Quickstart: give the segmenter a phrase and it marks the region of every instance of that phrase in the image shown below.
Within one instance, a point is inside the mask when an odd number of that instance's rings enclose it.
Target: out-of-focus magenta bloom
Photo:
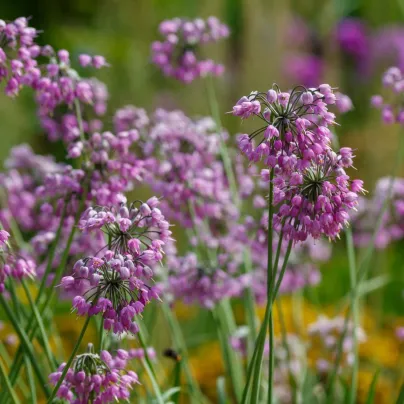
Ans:
[[[295,53],[286,55],[283,66],[286,74],[293,83],[301,83],[306,86],[314,86],[321,82],[321,77],[323,76],[324,66],[324,61],[319,57],[312,54]]]
[[[389,124],[397,123],[404,124],[404,106],[402,97],[404,92],[404,73],[397,67],[391,67],[382,75],[382,83],[388,90],[387,96],[375,95],[371,97],[371,105],[376,108],[381,110],[381,116],[384,123]]]
[[[210,74],[218,76],[222,74],[224,70],[223,65],[215,63],[212,59],[200,59],[200,48],[207,43],[215,42],[229,35],[229,31],[227,26],[219,21],[216,17],[209,17],[206,21],[202,19],[188,20],[179,18],[163,21],[159,27],[160,34],[164,36],[164,42],[157,41],[153,43],[151,47],[153,63],[159,67],[166,76],[173,77],[185,83],[189,83],[196,79]]]
[[[359,19],[351,18],[345,18],[338,23],[336,30],[336,39],[343,51],[356,59],[359,63],[369,56],[369,39],[365,23]]]
[[[359,211],[353,222],[354,234],[354,239],[357,245],[364,246],[370,242],[375,229],[377,219],[381,210],[386,202],[386,198],[389,198],[389,203],[381,218],[380,227],[376,235],[375,242],[376,248],[383,249],[389,246],[392,242],[404,239],[404,178],[394,178],[386,177],[378,180],[373,195],[371,199],[360,199]]]

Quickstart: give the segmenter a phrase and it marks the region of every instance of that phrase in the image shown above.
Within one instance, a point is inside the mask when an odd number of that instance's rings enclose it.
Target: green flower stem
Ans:
[[[164,400],[161,394],[158,383],[156,379],[152,369],[150,366],[150,362],[145,358],[142,358],[142,363],[151,381],[153,388],[154,391],[156,395],[157,402],[160,404],[164,404]]]
[[[32,404],[36,404],[37,402],[36,396],[37,398],[35,382],[31,364],[26,356],[24,356],[25,365],[27,378],[28,380],[30,392],[29,399]]]
[[[60,263],[49,287],[42,289],[46,292],[45,300],[39,309],[40,316],[43,316],[53,297],[55,285],[60,282],[64,270],[65,270],[70,251],[71,246],[83,208],[84,208],[87,195],[87,186],[76,214],[74,222],[65,247],[63,253]],[[22,365],[22,360],[21,356],[22,352],[21,347],[17,351],[13,365],[10,372],[10,380],[13,386],[18,378],[18,375]],[[37,325],[34,321],[34,315],[32,315],[25,329],[31,339],[33,339],[37,330]],[[37,305],[40,298],[39,293],[36,299]]]
[[[281,301],[277,300],[276,305],[278,312],[280,326],[281,332],[282,344],[287,356],[288,368],[288,375],[291,389],[292,393],[292,403],[297,403],[297,384],[291,367],[291,363],[292,357],[291,359],[290,348],[287,339],[287,331],[284,318]]]
[[[60,219],[58,228],[56,233],[55,238],[52,243],[48,256],[47,264],[40,286],[35,302],[38,305],[46,289],[46,284],[48,277],[52,271],[52,267],[56,250],[60,240],[64,222],[66,217],[67,203],[65,201]]]
[[[352,290],[352,297],[351,301],[353,322],[352,339],[353,344],[352,348],[352,352],[354,355],[354,360],[352,366],[351,384],[349,392],[349,404],[355,404],[356,401],[359,364],[357,330],[359,326],[359,302],[356,261],[355,251],[351,229],[349,228],[345,230],[346,238],[346,244],[348,256],[349,267],[351,288]]]
[[[274,194],[273,187],[274,171],[272,168],[270,175],[269,199],[268,216],[268,252],[267,275],[267,288],[268,310],[269,318],[268,318],[270,345],[273,348],[274,342],[273,322],[272,313],[272,306],[275,281],[276,281],[277,267],[273,265],[273,200]],[[273,394],[273,382],[274,360],[274,350],[275,349],[270,349],[269,356],[269,369],[268,392],[268,403],[272,404]],[[256,395],[258,402],[259,392],[259,386],[258,384]],[[280,239],[278,245],[278,250],[280,250],[282,239]],[[259,380],[259,375],[257,375],[257,379]],[[254,388],[253,393],[254,395]]]
[[[241,399],[242,395],[242,387],[244,384],[242,366],[240,358],[237,354],[231,347],[229,343],[228,338],[232,333],[233,324],[229,320],[229,309],[223,302],[219,302],[212,310],[212,314],[217,328],[221,350],[227,373],[230,377],[232,384],[234,394],[238,403]]]
[[[254,348],[254,343],[257,338],[257,317],[255,311],[255,302],[254,295],[252,290],[249,286],[244,292],[244,303],[246,316],[246,320],[249,330],[249,337],[247,343],[247,348],[248,360],[251,360],[253,354]],[[244,266],[244,272],[247,274],[251,272],[252,266],[250,252],[246,248],[243,254]]]
[[[48,404],[52,403],[60,387],[63,382],[70,367],[79,348],[84,336],[90,321],[91,317],[87,316],[86,320],[83,327],[78,339],[72,352],[69,359],[66,364],[60,377],[47,402]]]
[[[102,317],[101,316],[99,323],[99,351],[101,352],[104,348],[104,342],[105,334],[104,325],[104,321]]]
[[[237,184],[232,166],[231,159],[229,154],[228,149],[224,141],[222,134],[222,125],[220,117],[220,111],[215,92],[213,77],[209,75],[206,79],[208,97],[211,113],[215,121],[217,129],[219,134],[220,144],[220,151],[223,162],[224,167],[233,199],[237,206],[241,203],[240,202],[237,190]]]
[[[254,361],[252,383],[251,397],[251,401],[245,401],[249,403],[254,404],[259,402],[260,385],[263,356],[266,339],[266,335],[269,323],[269,319],[271,315],[271,311],[272,307],[271,300],[268,300],[260,334],[260,338],[256,345],[256,356]]]
[[[174,344],[176,350],[178,350],[181,354],[182,369],[184,370],[185,377],[191,393],[196,400],[201,403],[207,403],[208,401],[203,395],[200,389],[198,384],[193,376],[191,368],[189,364],[189,356],[187,348],[182,332],[180,325],[175,315],[170,308],[167,303],[163,302],[162,305],[163,312],[170,328]]]
[[[139,324],[139,330],[138,336],[140,344],[143,349],[144,353],[144,358],[142,359],[142,363],[149,377],[153,387],[156,397],[158,404],[164,404],[164,400],[162,395],[154,368],[147,351],[147,346],[145,342],[144,335],[141,324]]]
[[[10,321],[18,335],[22,345],[25,352],[28,356],[31,362],[34,369],[35,374],[39,381],[42,389],[47,397],[49,396],[49,390],[47,386],[47,382],[43,376],[43,372],[40,368],[38,363],[38,359],[35,355],[31,342],[23,328],[20,325],[15,315],[9,306],[7,302],[2,294],[0,294],[0,302]],[[9,377],[7,380],[13,385]]]
[[[38,311],[38,309],[32,297],[28,287],[25,280],[22,278],[21,282],[30,305],[33,311],[39,330],[41,338],[43,342],[43,346],[46,358],[49,364],[50,370],[57,366],[57,362],[54,357],[51,349],[49,343],[49,339],[46,332],[45,327],[43,323],[42,318]]]
[[[3,363],[2,359],[0,357],[0,380],[4,381],[5,388],[10,396],[13,403],[14,404],[20,404],[20,401],[12,386],[8,377],[7,372]]]
[[[248,366],[246,383],[243,391],[243,395],[241,403],[244,404],[248,402],[249,394],[250,388],[249,390],[250,385],[254,372],[256,361],[258,354],[258,347],[260,347],[263,339],[265,344],[266,330],[267,326],[263,320],[256,342],[255,340],[255,348],[251,359]],[[264,317],[266,317],[266,313]]]

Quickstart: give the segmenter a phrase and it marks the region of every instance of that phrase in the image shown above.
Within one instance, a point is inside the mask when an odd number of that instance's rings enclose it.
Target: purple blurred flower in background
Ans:
[[[210,17],[206,20],[200,19],[190,20],[178,18],[164,21],[160,24],[159,28],[160,34],[165,37],[163,42],[157,41],[153,43],[151,49],[153,63],[159,67],[166,76],[173,77],[185,83],[189,83],[196,79],[210,74],[217,76],[222,74],[224,70],[224,66],[216,63],[210,59],[202,59],[199,54],[201,46],[228,37],[229,33],[229,28],[215,17]]]

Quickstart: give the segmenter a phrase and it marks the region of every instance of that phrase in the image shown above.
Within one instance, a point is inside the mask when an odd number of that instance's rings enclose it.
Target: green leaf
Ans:
[[[401,386],[400,392],[396,402],[396,404],[404,404],[404,382]]]
[[[164,399],[165,402],[167,400],[174,395],[180,392],[181,388],[179,387],[174,387],[169,389],[162,394],[162,398]]]
[[[370,386],[369,389],[367,397],[366,404],[373,404],[374,402],[376,390],[377,382],[381,369],[377,369],[374,375]]]

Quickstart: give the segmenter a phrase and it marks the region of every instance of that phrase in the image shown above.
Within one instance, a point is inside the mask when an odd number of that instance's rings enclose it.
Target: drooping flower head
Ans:
[[[327,109],[329,105],[335,104],[336,98],[332,88],[327,84],[323,84],[316,88],[307,89],[301,85],[289,92],[281,92],[278,86],[274,85],[267,93],[253,92],[247,97],[242,97],[233,108],[233,115],[246,119],[252,117],[257,117],[263,122],[263,126],[256,130],[250,135],[245,134],[240,136],[238,140],[239,147],[249,160],[256,162],[262,159],[266,165],[273,167],[277,166],[283,170],[288,170],[291,165],[300,168],[309,165],[311,160],[320,155],[325,153],[329,147],[331,137],[330,126],[335,124],[335,115]],[[257,139],[258,144],[254,145]]]
[[[229,30],[227,26],[219,21],[216,17],[210,17],[206,20],[200,19],[190,20],[179,18],[163,21],[159,27],[160,34],[164,36],[164,40],[154,42],[151,46],[153,63],[159,67],[166,76],[173,77],[188,84],[197,78],[209,75],[220,75],[224,72],[224,67],[210,59],[201,59],[199,55],[201,46],[225,38],[229,35]]]
[[[166,242],[172,239],[168,223],[157,206],[159,202],[155,197],[150,199],[145,203],[132,204],[129,208],[123,204],[117,209],[97,209],[89,208],[84,214],[78,226],[85,232],[101,232],[107,235],[107,243],[99,252],[108,248],[102,255],[86,257],[76,262],[71,276],[64,277],[61,284],[64,291],[74,296],[73,305],[79,315],[94,315],[101,314],[104,320],[104,328],[118,334],[127,331],[134,333],[138,332],[138,327],[134,319],[152,299],[158,298],[158,288],[148,284],[153,282],[153,267],[163,259],[163,248]]]
[[[92,344],[89,344],[88,352],[76,356],[67,372],[66,376],[58,390],[57,397],[66,400],[70,403],[84,403],[91,402],[95,404],[113,403],[122,400],[129,400],[132,388],[140,382],[138,376],[133,370],[126,370],[128,359],[132,359],[128,352],[121,349],[118,350],[116,356],[112,356],[108,351],[103,351],[99,354],[95,353]],[[56,385],[59,380],[66,365],[64,362],[57,371],[49,375],[50,384]]]
[[[337,237],[342,229],[348,224],[350,211],[358,206],[358,195],[363,192],[363,182],[359,180],[353,180],[346,174],[345,169],[351,167],[353,163],[353,154],[351,148],[341,148],[338,154],[330,150],[323,154],[313,159],[308,167],[300,171],[296,170],[289,174],[279,174],[274,179],[274,206],[280,206],[274,217],[274,224],[278,231],[283,230],[287,238],[297,241],[305,241],[309,235],[316,239],[323,235],[333,240]],[[262,170],[262,177],[269,179],[269,170]]]

